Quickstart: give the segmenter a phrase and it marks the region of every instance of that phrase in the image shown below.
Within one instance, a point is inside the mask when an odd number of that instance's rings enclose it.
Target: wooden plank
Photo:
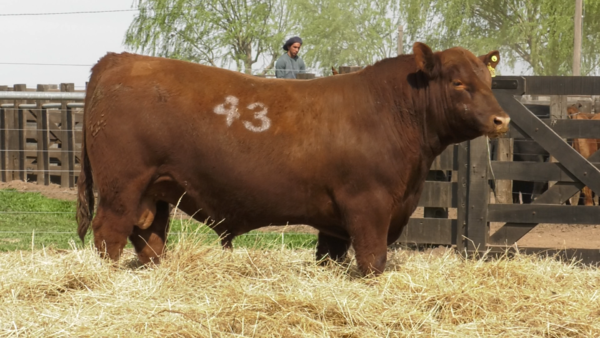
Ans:
[[[16,158],[17,162],[17,173],[16,177],[23,181],[27,181],[27,169],[25,165],[25,148],[26,144],[25,129],[26,128],[25,111],[22,109],[18,109],[17,114],[17,120],[18,150]]]
[[[452,201],[454,200],[455,194],[452,194],[451,186],[448,181],[448,177],[445,171],[431,170],[428,173],[425,184],[430,184],[439,183],[434,186],[444,189],[442,190],[438,189],[434,190],[423,191],[420,202],[424,202],[424,218],[448,218],[448,205],[452,205]]]
[[[6,110],[7,128],[7,150],[8,148],[7,157],[7,181],[10,181],[19,179],[19,168],[18,155],[19,149],[18,110],[18,104],[22,103],[22,101],[16,100],[12,100],[13,108]],[[18,84],[13,86],[13,90],[17,89],[22,90],[25,85],[20,85]]]
[[[559,205],[531,204],[514,205],[489,205],[488,217],[490,222],[532,223],[571,224],[600,224],[600,207],[594,206],[575,206]]]
[[[7,164],[8,160],[7,143],[7,123],[5,109],[0,107],[0,181],[7,182],[7,172],[8,168]]]
[[[526,90],[525,94],[532,95],[600,95],[600,77],[582,76],[525,76],[526,86]],[[502,77],[495,77],[501,79]]]
[[[496,180],[495,184],[496,194],[495,193],[496,203],[505,204],[512,204],[513,200],[512,191],[512,180],[508,179],[504,179],[498,176],[495,169],[492,164],[492,171],[489,176]],[[497,139],[496,157],[496,161],[503,163],[512,163],[514,148],[514,140],[510,139]]]
[[[434,207],[443,208],[456,207],[457,183],[448,182],[425,181],[423,191],[418,206],[427,207]]]
[[[467,227],[468,212],[469,166],[469,142],[463,142],[457,145],[455,154],[457,166],[457,227],[455,241],[458,252],[462,253],[466,250]]]
[[[50,167],[49,144],[49,135],[48,112],[46,109],[42,109],[39,113],[38,118],[38,135],[37,144],[38,148],[37,157],[37,180],[38,184],[50,185],[50,176],[48,171]]]
[[[600,131],[600,120],[557,120],[553,122],[551,119],[539,119],[545,124],[549,126],[556,134],[562,138],[590,138],[597,139]],[[500,137],[505,138],[513,138],[518,139],[529,138],[527,135],[520,131],[518,127],[511,124],[511,129],[505,134]]]
[[[550,115],[551,125],[554,125],[555,122],[559,120],[563,120],[567,119],[567,96],[561,96],[553,95],[550,99]],[[554,163],[559,162],[554,156],[550,156],[549,162]],[[548,186],[551,187],[557,182],[555,181],[548,182]],[[562,139],[563,141],[567,141],[563,138]]]
[[[15,120],[13,133],[11,139],[14,148],[12,153],[13,163],[13,180],[19,180],[26,181],[27,176],[26,174],[24,148],[26,141],[24,130],[26,126],[25,111],[18,108],[20,104],[28,102],[24,100],[14,100],[15,114],[14,116]],[[14,91],[27,91],[26,84],[14,84]]]
[[[487,215],[487,208],[489,203],[488,166],[487,137],[480,137],[469,142],[469,177],[468,200],[467,229],[467,250],[485,250],[489,234],[489,225]]]
[[[8,144],[9,131],[7,130],[10,124],[8,120],[9,114],[8,115],[5,108],[0,108],[0,181],[7,182],[9,164],[8,166],[9,159]],[[8,86],[2,85],[4,86],[0,86],[0,91],[7,91],[9,90]],[[6,100],[0,100],[0,104],[10,103],[10,101]]]
[[[77,145],[81,145],[83,138],[83,134],[81,130],[77,130],[76,126],[74,131],[75,135],[75,142]]]
[[[425,201],[429,201],[432,203],[424,204],[424,218],[448,218],[448,208],[455,199],[456,195],[449,191],[441,193],[444,195],[428,192],[427,192]],[[447,183],[448,181],[447,171],[453,170],[455,168],[454,151],[455,146],[453,145],[446,148],[439,156],[435,158],[427,177],[427,181],[438,181]],[[433,199],[437,199],[436,203]]]
[[[56,127],[52,125],[50,117],[52,115],[50,110],[48,111],[49,121],[49,138],[56,141],[60,142],[62,141],[61,136],[62,131],[61,128]],[[30,129],[26,128],[25,133],[26,138],[29,139],[33,139],[37,140],[38,135],[37,126],[36,129]]]
[[[539,197],[531,203],[534,205],[539,204],[562,204],[568,199],[583,188],[584,185],[580,182],[558,182]],[[505,224],[498,230],[490,236],[488,243],[493,244],[512,245],[534,228],[539,223],[509,223],[511,222]],[[597,152],[588,158],[591,161],[600,161],[600,152]]]
[[[539,224],[537,223],[514,223],[510,222],[506,223],[492,234],[490,236],[488,240],[488,245],[504,245],[509,246],[513,245]]]
[[[42,108],[42,105],[49,101],[45,100],[37,100],[37,108],[36,112],[37,122],[37,163],[37,184],[49,185],[49,176],[48,172],[49,166],[49,156],[47,151],[49,144],[49,133],[48,114],[47,110]],[[37,84],[37,91],[41,92],[45,92],[49,90],[50,86]]]
[[[512,122],[533,139],[541,146],[558,159],[565,168],[596,193],[600,193],[600,171],[592,165],[582,156],[566,143],[551,129],[528,110],[510,94],[505,93],[503,94],[496,94],[498,101],[506,112],[511,116]]]
[[[63,171],[61,174],[61,187],[74,187],[74,176],[72,170],[74,170],[74,143],[75,141],[73,133],[74,126],[72,109],[68,108],[67,104],[73,101],[65,101],[67,100],[61,102],[61,124],[63,144],[61,142],[61,148],[63,152],[61,156],[61,160]],[[60,83],[60,92],[74,92],[74,83]]]
[[[455,243],[456,233],[456,220],[437,218],[411,218],[408,223],[404,228],[398,241],[403,243],[426,244],[452,245]]]
[[[8,169],[8,163],[9,157],[7,150],[8,131],[6,129],[8,128],[7,119],[6,109],[0,107],[0,181],[5,182],[7,181]],[[4,85],[0,87],[0,91],[8,91],[8,86]],[[6,100],[0,100],[0,104],[10,103],[10,101]]]
[[[497,180],[514,180],[525,181],[546,182],[551,181],[576,182],[579,180],[569,172],[559,163],[527,162],[502,162],[492,161],[492,169]],[[592,163],[595,167],[600,168],[600,162],[594,162]]]
[[[75,170],[75,144],[73,111],[68,106],[66,109],[61,111],[62,119],[61,128],[63,129],[62,134],[62,138],[65,142],[61,142],[61,148],[62,152],[61,157],[61,162],[63,170],[61,174],[61,186],[71,188],[75,186],[75,176],[73,171]]]
[[[439,156],[435,158],[430,169],[431,170],[442,170],[447,171],[456,170],[457,166],[454,160],[455,156],[454,155],[454,146],[450,146],[439,155]]]

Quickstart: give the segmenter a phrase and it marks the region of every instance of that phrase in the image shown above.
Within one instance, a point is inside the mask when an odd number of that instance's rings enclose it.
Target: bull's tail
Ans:
[[[83,134],[81,158],[81,171],[78,180],[78,188],[77,211],[76,217],[78,224],[78,234],[82,241],[83,242],[93,218],[94,206],[95,203],[93,189],[93,183],[92,170],[86,148],[86,132],[84,126],[83,130]]]

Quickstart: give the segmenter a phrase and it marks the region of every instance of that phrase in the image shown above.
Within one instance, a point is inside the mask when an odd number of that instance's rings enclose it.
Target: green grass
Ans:
[[[77,224],[75,220],[76,202],[51,199],[43,196],[39,193],[19,192],[13,189],[0,190],[0,251],[30,250],[32,246],[36,249],[51,247],[57,249],[70,249],[72,241],[78,246],[82,245],[76,233]],[[237,237],[234,241],[234,247],[240,247],[270,249],[285,247],[290,249],[301,248],[314,248],[316,244],[316,236],[302,233],[268,233],[255,231]],[[208,245],[218,245],[218,236],[205,225],[194,221],[174,219],[171,224],[171,230],[169,236],[169,241],[172,245],[177,242],[177,237],[183,234],[198,236],[202,240],[198,242]],[[89,233],[86,239],[86,246],[93,236]]]

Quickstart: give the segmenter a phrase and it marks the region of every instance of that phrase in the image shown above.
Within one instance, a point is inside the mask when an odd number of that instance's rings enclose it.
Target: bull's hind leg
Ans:
[[[119,259],[129,236],[133,233],[134,226],[139,223],[140,217],[140,205],[141,195],[150,180],[150,174],[146,175],[137,174],[137,179],[106,179],[102,182],[98,181],[99,191],[99,200],[97,214],[92,223],[95,245],[102,256],[114,260]]]
[[[130,235],[133,228],[133,224],[127,216],[127,212],[108,203],[106,199],[101,198],[98,206],[97,213],[93,220],[92,224],[95,247],[103,258],[108,258],[114,260],[118,260],[127,242],[127,237]]]
[[[327,235],[320,231],[318,235],[318,240],[316,253],[316,257],[317,261],[321,264],[327,264],[328,259],[338,262],[342,262],[346,256],[348,250],[350,246],[350,241]]]
[[[155,205],[154,216],[151,224],[146,228],[142,228],[138,226],[134,227],[130,236],[129,237],[137,253],[139,261],[143,264],[153,262],[158,264],[161,256],[163,254],[166,243],[168,231],[170,223],[170,207],[169,203],[162,201],[158,201]]]

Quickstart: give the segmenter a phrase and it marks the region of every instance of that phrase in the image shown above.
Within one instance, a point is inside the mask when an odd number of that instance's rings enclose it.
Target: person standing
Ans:
[[[302,45],[302,39],[296,36],[287,40],[283,46],[283,48],[286,52],[276,61],[275,68],[275,73],[277,78],[295,79],[297,73],[305,73],[306,69],[305,63],[298,55],[299,52]]]

